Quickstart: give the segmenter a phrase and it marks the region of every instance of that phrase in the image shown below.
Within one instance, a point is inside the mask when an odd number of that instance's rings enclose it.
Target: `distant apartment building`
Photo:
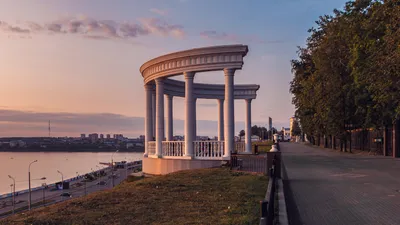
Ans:
[[[197,135],[196,140],[202,141],[206,141],[210,138],[207,136],[198,136]]]
[[[13,140],[12,142],[11,140],[9,144],[11,148],[18,147],[26,147],[26,142],[25,142],[21,140]]]
[[[145,138],[145,135],[140,135],[139,138],[139,140],[144,142]]]
[[[109,134],[106,135],[107,139],[111,139],[111,135]]]
[[[83,139],[85,139],[86,138],[86,134],[82,134],[79,136]]]
[[[184,141],[184,136],[177,135],[173,137],[173,140],[176,141]]]
[[[296,122],[296,118],[295,117],[291,117],[290,120],[290,128],[289,131],[291,136],[292,132],[292,131],[294,127],[293,128],[294,124],[295,120]]]
[[[114,139],[119,140],[123,140],[124,138],[125,137],[121,134],[115,134],[113,135]]]
[[[127,149],[132,148],[134,147],[134,143],[126,143],[126,147]]]
[[[92,142],[96,142],[98,140],[99,136],[97,133],[91,133],[93,134],[89,134],[88,138],[89,136],[89,138]]]
[[[104,135],[102,134],[100,134],[100,139],[104,139]]]

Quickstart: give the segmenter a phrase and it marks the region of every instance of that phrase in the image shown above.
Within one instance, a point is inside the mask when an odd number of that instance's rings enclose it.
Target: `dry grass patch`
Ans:
[[[111,190],[96,193],[66,202],[33,211],[24,215],[16,215],[0,222],[0,224],[128,224],[247,224],[257,224],[259,219],[259,201],[263,199],[267,188],[268,178],[264,176],[247,174],[233,171],[223,168],[211,169],[190,170],[157,177],[147,178],[137,181],[124,183]]]
[[[252,143],[253,153],[254,151],[255,145],[258,145],[258,152],[261,153],[265,153],[270,151],[273,143],[272,141],[266,141],[264,142],[254,142]]]

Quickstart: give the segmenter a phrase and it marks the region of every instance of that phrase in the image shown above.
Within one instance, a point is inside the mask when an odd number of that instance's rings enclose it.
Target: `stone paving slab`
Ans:
[[[343,154],[325,149],[318,148],[296,143],[282,143],[281,148],[284,167],[284,183],[287,194],[287,199],[289,215],[289,221],[291,225],[301,224],[312,225],[400,225],[400,159],[395,159],[388,157],[370,156]]]

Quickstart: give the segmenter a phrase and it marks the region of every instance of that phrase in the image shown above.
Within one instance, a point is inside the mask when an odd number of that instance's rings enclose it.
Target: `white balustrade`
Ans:
[[[184,155],[185,147],[185,142],[183,141],[163,141],[162,144],[162,155],[165,156],[182,156]]]
[[[155,155],[155,150],[156,142],[154,141],[151,141],[147,142],[147,149],[148,155]]]
[[[235,152],[237,153],[241,153],[245,152],[245,142],[235,142]]]
[[[194,144],[194,156],[197,158],[207,158],[211,159],[216,158],[220,159],[224,154],[224,141],[195,141]]]

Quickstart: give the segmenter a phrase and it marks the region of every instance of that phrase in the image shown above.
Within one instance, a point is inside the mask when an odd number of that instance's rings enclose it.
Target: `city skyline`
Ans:
[[[144,134],[143,130],[139,129],[132,131],[132,127],[144,127],[144,118],[138,117],[129,117],[116,114],[85,114],[63,113],[38,113],[19,111],[9,110],[4,114],[0,109],[0,120],[6,120],[13,125],[11,126],[3,122],[3,129],[0,129],[0,137],[29,137],[33,136],[44,137],[48,137],[48,123],[49,117],[51,122],[51,132],[53,137],[62,137],[67,136],[74,137],[84,133],[87,134],[93,133],[104,134],[123,134],[129,137],[137,137]],[[217,121],[205,120],[197,120],[198,135],[205,136],[217,136],[216,130],[218,126]],[[174,119],[174,135],[184,135],[184,120],[180,120]],[[244,129],[244,121],[236,121],[235,126],[236,136],[240,130]],[[31,130],[34,132],[21,135],[19,129],[26,129]],[[266,123],[254,121],[252,125],[262,126],[267,127]],[[278,123],[274,123],[277,129],[283,126],[283,124]],[[109,128],[106,131],[104,127]]]
[[[0,83],[0,136],[42,136],[47,133],[47,121],[52,120],[52,133],[62,136],[82,133],[82,126],[95,132],[112,133],[126,133],[129,137],[143,134],[144,99],[142,78],[139,71],[140,65],[153,57],[176,51],[198,47],[229,44],[247,44],[250,50],[242,71],[238,71],[235,77],[235,83],[252,83],[261,85],[257,98],[253,103],[252,114],[253,125],[267,126],[269,116],[273,118],[274,127],[288,126],[294,111],[288,89],[291,78],[290,60],[296,57],[296,46],[303,45],[309,28],[313,26],[312,20],[320,15],[332,12],[332,8],[342,8],[345,1],[322,2],[313,0],[272,2],[254,1],[250,4],[240,1],[157,1],[120,1],[116,4],[106,1],[90,1],[80,2],[43,0],[26,2],[16,1],[2,1],[0,24],[0,59],[3,63],[0,73],[4,77]],[[198,135],[216,135],[217,103],[210,100],[199,100],[197,105]],[[195,76],[195,82],[206,83],[223,83],[223,73],[214,72]],[[244,128],[244,101],[235,101],[236,132]],[[174,110],[175,134],[183,134],[183,110]],[[174,98],[174,109],[184,108],[183,98]]]

